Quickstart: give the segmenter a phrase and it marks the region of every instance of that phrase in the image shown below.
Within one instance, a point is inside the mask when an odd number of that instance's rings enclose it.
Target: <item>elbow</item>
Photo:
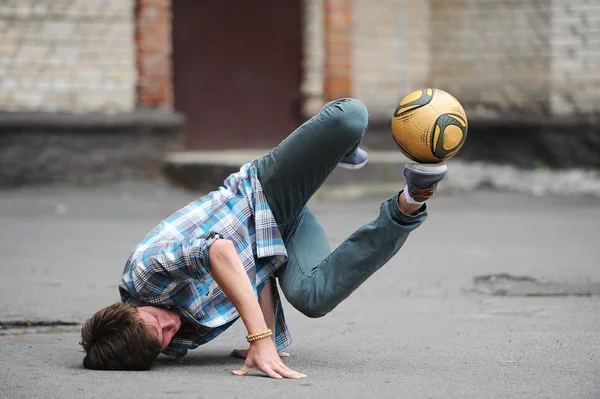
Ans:
[[[208,252],[210,260],[224,260],[229,258],[236,253],[235,247],[234,243],[230,240],[226,239],[217,239],[209,248]]]

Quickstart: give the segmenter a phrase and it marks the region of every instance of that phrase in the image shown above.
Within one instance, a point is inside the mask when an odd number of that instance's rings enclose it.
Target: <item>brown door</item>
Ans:
[[[174,93],[176,110],[184,114],[186,118],[186,143],[188,149],[253,148],[264,148],[276,145],[300,124],[299,92],[301,75],[302,21],[301,0],[173,0]]]

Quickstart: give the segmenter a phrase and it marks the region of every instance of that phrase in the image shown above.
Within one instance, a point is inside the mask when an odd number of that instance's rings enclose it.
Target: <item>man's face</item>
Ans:
[[[172,338],[181,327],[181,321],[179,317],[176,313],[163,309],[151,306],[146,306],[142,307],[138,307],[137,309],[141,318],[145,324],[149,326],[153,334],[158,334],[156,335],[161,345],[161,351],[165,349],[169,344]]]

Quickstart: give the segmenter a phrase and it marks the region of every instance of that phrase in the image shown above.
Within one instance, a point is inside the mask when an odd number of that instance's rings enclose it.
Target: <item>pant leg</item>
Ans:
[[[269,154],[255,161],[259,179],[263,187],[267,200],[284,238],[310,198],[322,184],[343,157],[353,152],[360,144],[368,123],[368,113],[363,103],[354,99],[341,99],[329,103],[315,116],[297,129]]]
[[[315,270],[332,252],[324,229],[312,212],[309,207],[305,207],[293,228],[287,236],[285,242],[288,253],[288,261],[278,269],[277,275],[280,287],[286,298],[296,309],[303,313],[307,310],[305,306],[306,297],[304,293],[306,284],[309,280],[309,276],[313,275]]]
[[[286,243],[288,251],[288,263],[278,270],[279,283],[286,298],[296,309],[309,317],[321,317],[330,312],[395,255],[406,241],[410,233],[424,222],[427,216],[426,207],[420,213],[414,216],[405,215],[398,209],[398,194],[382,204],[377,218],[356,231],[331,253],[322,227],[307,207],[299,219],[298,224]]]

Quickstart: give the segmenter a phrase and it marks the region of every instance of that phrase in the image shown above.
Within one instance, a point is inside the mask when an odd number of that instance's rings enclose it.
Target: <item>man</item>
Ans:
[[[281,359],[291,341],[277,287],[277,282],[288,301],[307,317],[321,317],[331,311],[399,251],[410,233],[424,221],[427,215],[424,202],[433,196],[437,185],[446,174],[446,165],[405,164],[406,187],[381,205],[379,217],[359,229],[332,252],[323,229],[306,204],[337,165],[356,170],[367,162],[367,154],[359,148],[368,123],[368,114],[364,104],[354,99],[341,99],[324,105],[320,113],[302,125],[269,154],[246,165],[226,180],[223,186],[181,209],[163,221],[145,237],[128,258],[119,288],[122,302],[98,311],[82,327],[82,344],[86,352],[84,367],[95,369],[148,369],[160,352],[181,361],[188,351],[212,340],[241,318],[248,331],[249,349],[233,351],[233,355],[246,359],[243,368],[232,373],[239,376],[257,368],[272,378],[304,378],[304,374],[289,369]]]

